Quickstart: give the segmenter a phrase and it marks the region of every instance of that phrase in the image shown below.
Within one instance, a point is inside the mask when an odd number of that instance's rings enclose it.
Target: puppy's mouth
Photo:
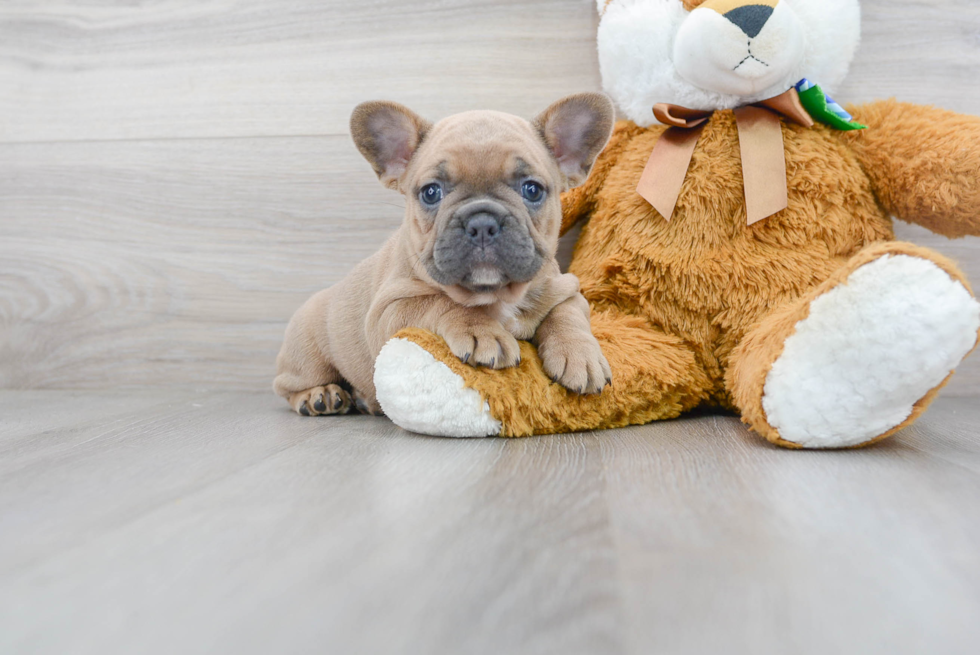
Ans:
[[[513,303],[519,301],[534,275],[524,276],[528,279],[514,280],[502,270],[492,265],[478,264],[458,279],[453,279],[432,266],[428,266],[430,274],[436,282],[442,285],[447,294],[457,302],[466,305],[479,305],[490,304],[500,301]]]
[[[427,266],[428,273],[436,282],[447,287],[454,287],[476,294],[487,294],[505,290],[513,286],[527,283],[535,276],[542,266],[544,259],[529,242],[527,251],[517,255],[512,252],[502,256],[494,252],[469,251],[454,249],[453,254],[434,254]]]
[[[520,302],[530,285],[530,282],[514,282],[502,273],[488,269],[478,270],[467,276],[457,284],[444,287],[445,293],[456,302],[465,306],[478,306],[494,304],[498,302],[513,304]]]
[[[510,281],[505,274],[495,267],[487,265],[477,265],[460,281],[459,285],[465,289],[474,293],[492,293],[506,286]]]

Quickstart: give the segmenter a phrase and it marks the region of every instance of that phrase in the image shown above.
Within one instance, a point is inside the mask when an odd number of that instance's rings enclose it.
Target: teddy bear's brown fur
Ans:
[[[501,371],[476,370],[457,361],[439,338],[418,330],[398,334],[419,344],[480,392],[508,436],[614,427],[673,417],[704,403],[730,408],[770,441],[791,447],[767,421],[762,406],[763,384],[794,325],[807,316],[810,300],[845,280],[856,268],[885,254],[910,254],[933,261],[954,279],[969,284],[954,264],[935,252],[894,240],[890,214],[950,237],[980,234],[980,119],[931,108],[886,101],[850,108],[856,119],[870,128],[856,132],[839,132],[823,126],[807,128],[783,121],[789,195],[789,208],[755,225],[747,226],[739,145],[733,112],[720,110],[712,116],[699,141],[671,221],[666,220],[636,193],[637,182],[664,127],[620,122],[587,183],[564,196],[564,230],[586,219],[569,271],[576,274],[593,309],[592,327],[614,372],[613,385],[599,396],[577,396],[550,382],[530,345],[524,344],[523,363],[518,368]],[[916,419],[936,394],[935,388],[915,405],[912,415],[896,430]]]

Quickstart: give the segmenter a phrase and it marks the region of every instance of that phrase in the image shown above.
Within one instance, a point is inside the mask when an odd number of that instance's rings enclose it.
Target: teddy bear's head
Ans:
[[[728,109],[775,97],[806,77],[831,93],[845,77],[860,39],[860,9],[858,0],[597,0],[601,18],[598,34],[598,53],[604,89],[616,101],[625,116],[643,127],[656,122],[652,109],[655,103],[669,103],[702,110]]]

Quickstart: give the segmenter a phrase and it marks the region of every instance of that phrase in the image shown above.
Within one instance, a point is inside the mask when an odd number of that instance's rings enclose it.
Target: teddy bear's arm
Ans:
[[[917,223],[935,232],[951,238],[980,234],[980,119],[935,108],[887,100],[849,108],[856,120],[868,126],[867,130],[843,133],[871,180],[878,199],[886,209],[901,220]]]
[[[580,220],[590,214],[593,209],[596,195],[603,185],[609,172],[617,161],[624,147],[637,133],[642,132],[642,128],[637,127],[634,123],[627,121],[618,121],[608,144],[597,158],[588,178],[584,183],[563,193],[561,197],[563,214],[561,234],[565,234],[570,229]]]

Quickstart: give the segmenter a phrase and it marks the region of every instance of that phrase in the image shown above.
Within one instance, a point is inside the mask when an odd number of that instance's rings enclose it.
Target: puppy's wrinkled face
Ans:
[[[454,115],[432,126],[392,103],[369,103],[356,109],[351,125],[357,143],[387,185],[399,189],[406,197],[406,215],[415,275],[443,289],[451,298],[465,305],[484,305],[499,301],[518,302],[543,265],[555,256],[561,222],[560,192],[586,178],[590,166],[609,138],[613,119],[612,104],[600,94],[581,94],[556,103],[533,122],[501,112],[477,111]],[[394,153],[376,156],[387,147]]]
[[[471,302],[474,295],[508,295],[535,277],[544,262],[554,256],[561,219],[559,194],[564,184],[557,164],[529,123],[516,117],[492,112],[473,112],[452,117],[435,125],[420,148],[406,174],[407,217],[418,240],[416,251],[429,276],[461,302]]]

